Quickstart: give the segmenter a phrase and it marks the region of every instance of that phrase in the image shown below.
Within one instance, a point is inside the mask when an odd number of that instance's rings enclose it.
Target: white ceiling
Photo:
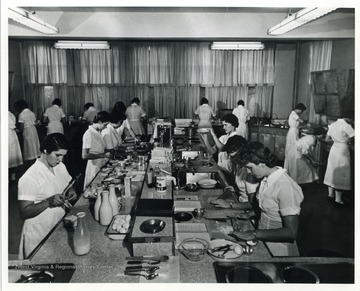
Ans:
[[[284,35],[275,37],[267,35],[267,29],[281,22],[289,12],[294,13],[302,8],[281,8],[265,7],[261,8],[231,7],[141,7],[22,7],[30,11],[34,11],[38,17],[59,28],[60,33],[54,36],[42,34],[15,22],[9,19],[8,35],[12,38],[59,39],[91,39],[148,40],[246,40],[305,39],[324,39],[355,38],[355,8],[341,8]]]

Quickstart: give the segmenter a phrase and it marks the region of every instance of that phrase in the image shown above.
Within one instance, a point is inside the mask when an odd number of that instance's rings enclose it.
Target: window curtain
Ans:
[[[315,113],[315,108],[314,104],[313,91],[311,79],[311,72],[325,70],[330,70],[331,61],[332,45],[332,41],[315,41],[310,44],[310,63],[308,83],[309,83],[308,99],[309,109],[309,121],[316,124],[320,123],[321,116]],[[327,124],[326,120],[323,121]]]
[[[175,87],[154,87],[154,96],[155,112],[155,116],[158,117],[168,117],[172,118],[179,117],[176,115],[175,104],[176,97],[175,92]]]
[[[209,100],[214,104],[221,101],[228,106],[234,107],[238,98],[246,100],[246,88],[250,83],[259,86],[273,84],[274,74],[274,48],[272,44],[262,51],[216,51],[210,49],[211,42],[111,42],[111,50],[55,50],[50,41],[25,41],[23,47],[26,88],[28,101],[34,102],[37,98],[45,98],[44,92],[40,92],[41,86],[50,85],[54,87],[54,95],[62,99],[66,113],[79,117],[83,111],[82,106],[87,102],[93,102],[99,110],[112,110],[112,106],[118,101],[122,101],[128,106],[131,99],[135,97],[139,98],[145,111],[149,108],[149,86],[158,87],[155,102],[160,115],[167,115],[179,117],[192,117],[193,112],[199,103],[200,86],[213,86],[214,90],[209,90]],[[38,112],[43,112],[48,101],[42,100],[36,104]],[[169,108],[170,101],[175,103],[175,108]],[[171,99],[165,101],[165,94]],[[160,105],[161,98],[165,105]],[[214,109],[220,107],[215,104]]]

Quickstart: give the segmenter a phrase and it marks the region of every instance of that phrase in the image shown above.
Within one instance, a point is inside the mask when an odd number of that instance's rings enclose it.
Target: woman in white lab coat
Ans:
[[[36,127],[35,126],[36,121],[36,117],[34,113],[28,108],[28,103],[24,100],[19,100],[14,104],[19,113],[18,122],[20,126],[20,130],[22,130],[23,140],[23,160],[25,161],[34,160],[40,156],[40,144]]]
[[[82,158],[87,161],[87,167],[86,165],[84,184],[84,189],[89,185],[101,168],[106,162],[106,158],[112,157],[111,156],[110,152],[106,151],[106,147],[105,142],[101,134],[101,132],[107,125],[110,121],[111,117],[109,113],[105,111],[98,112],[93,121],[93,124],[89,126],[88,130],[84,133],[83,137],[82,154]]]
[[[8,148],[9,150],[8,154],[9,154],[8,158],[9,162],[9,168],[14,168],[18,166],[23,164],[23,162],[21,150],[18,138],[16,131],[16,117],[9,110],[8,115],[8,122],[9,130],[8,134],[9,140]]]
[[[131,104],[126,110],[126,115],[129,122],[131,128],[134,132],[137,135],[141,135],[145,134],[145,130],[143,124],[143,122],[146,118],[146,114],[147,115],[143,108],[140,106],[140,102],[139,98],[134,98],[131,100]]]
[[[66,116],[62,108],[61,107],[62,104],[60,99],[59,98],[55,98],[53,102],[51,107],[47,108],[44,114],[44,123],[47,124],[47,132],[48,136],[49,134],[58,132],[63,134],[64,133],[64,129],[63,125],[66,121]]]
[[[248,138],[248,128],[247,123],[250,118],[249,113],[249,111],[244,107],[245,105],[243,100],[239,100],[237,103],[238,107],[234,108],[232,112],[237,117],[239,121],[239,125],[236,130],[237,134],[243,137],[247,140]]]
[[[230,202],[222,199],[218,199],[211,202],[215,207],[226,208],[230,208],[242,210],[260,210],[260,216],[258,229],[254,230],[241,231],[236,231],[229,233],[238,239],[244,241],[259,240],[264,241],[274,256],[300,256],[296,242],[300,209],[300,205],[304,198],[301,188],[292,178],[287,175],[286,170],[276,166],[277,158],[270,153],[269,149],[259,142],[249,142],[247,150],[241,153],[242,164],[246,166],[257,179],[262,179],[259,187],[256,193],[249,193],[249,202]],[[253,214],[239,212],[238,216],[244,219]]]
[[[194,112],[195,116],[197,116],[199,117],[199,121],[198,128],[212,128],[211,119],[216,117],[214,116],[216,116],[213,109],[208,103],[208,102],[207,98],[203,97],[200,101],[200,106],[198,106]]]
[[[344,115],[344,118],[340,118],[329,126],[328,132],[325,140],[328,141],[332,140],[334,142],[330,149],[326,171],[323,184],[328,185],[328,196],[331,200],[335,198],[336,205],[343,205],[344,203],[343,198],[342,200],[343,191],[351,190],[352,186],[351,171],[351,165],[349,143],[354,137],[355,132],[350,124],[353,120],[353,112],[349,112]]]
[[[299,115],[303,113],[306,109],[305,105],[301,103],[300,103],[296,105],[294,109],[290,114],[288,119],[289,129],[286,137],[285,154],[284,168],[287,169],[291,168],[295,169],[296,167],[295,160],[291,158],[287,157],[289,156],[289,151],[290,151],[296,147],[296,141],[299,137],[299,127],[303,122],[302,118],[301,120],[299,116]],[[293,165],[288,165],[291,164]]]
[[[71,187],[67,193],[62,193],[72,179],[62,161],[67,152],[69,147],[65,136],[59,133],[55,133],[47,136],[42,143],[40,149],[41,155],[19,180],[18,189],[18,198],[20,214],[25,221],[23,226],[22,231],[19,249],[19,259],[25,259],[45,237],[56,224],[62,219],[65,214],[64,207],[71,207],[70,201],[75,200],[77,196],[75,189]]]

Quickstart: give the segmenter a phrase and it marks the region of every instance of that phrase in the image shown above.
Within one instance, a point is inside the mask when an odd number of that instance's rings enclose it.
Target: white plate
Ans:
[[[203,188],[207,189],[212,188],[214,188],[216,186],[217,182],[216,180],[210,179],[202,179],[197,182],[200,187]]]
[[[209,244],[208,254],[213,258],[216,260],[221,261],[225,261],[223,262],[235,260],[241,257],[243,253],[243,249],[242,246],[234,242],[229,241],[224,239],[214,239],[216,240],[211,240]],[[239,254],[235,253],[233,249],[229,250],[228,252],[224,254],[224,257],[221,256],[223,252],[224,251],[219,251],[211,252],[214,248],[228,245],[228,244],[233,246],[234,248],[237,247],[240,252]]]

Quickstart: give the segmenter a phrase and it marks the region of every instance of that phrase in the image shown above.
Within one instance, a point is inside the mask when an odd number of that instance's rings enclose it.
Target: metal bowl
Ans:
[[[142,232],[147,233],[157,233],[163,230],[166,224],[163,220],[157,219],[150,219],[141,223],[140,227],[139,227]]]
[[[174,217],[176,221],[188,221],[192,219],[193,217],[191,213],[187,212],[179,212],[175,214]]]
[[[193,192],[198,190],[198,185],[195,183],[188,183],[186,184],[184,189],[187,191]]]

